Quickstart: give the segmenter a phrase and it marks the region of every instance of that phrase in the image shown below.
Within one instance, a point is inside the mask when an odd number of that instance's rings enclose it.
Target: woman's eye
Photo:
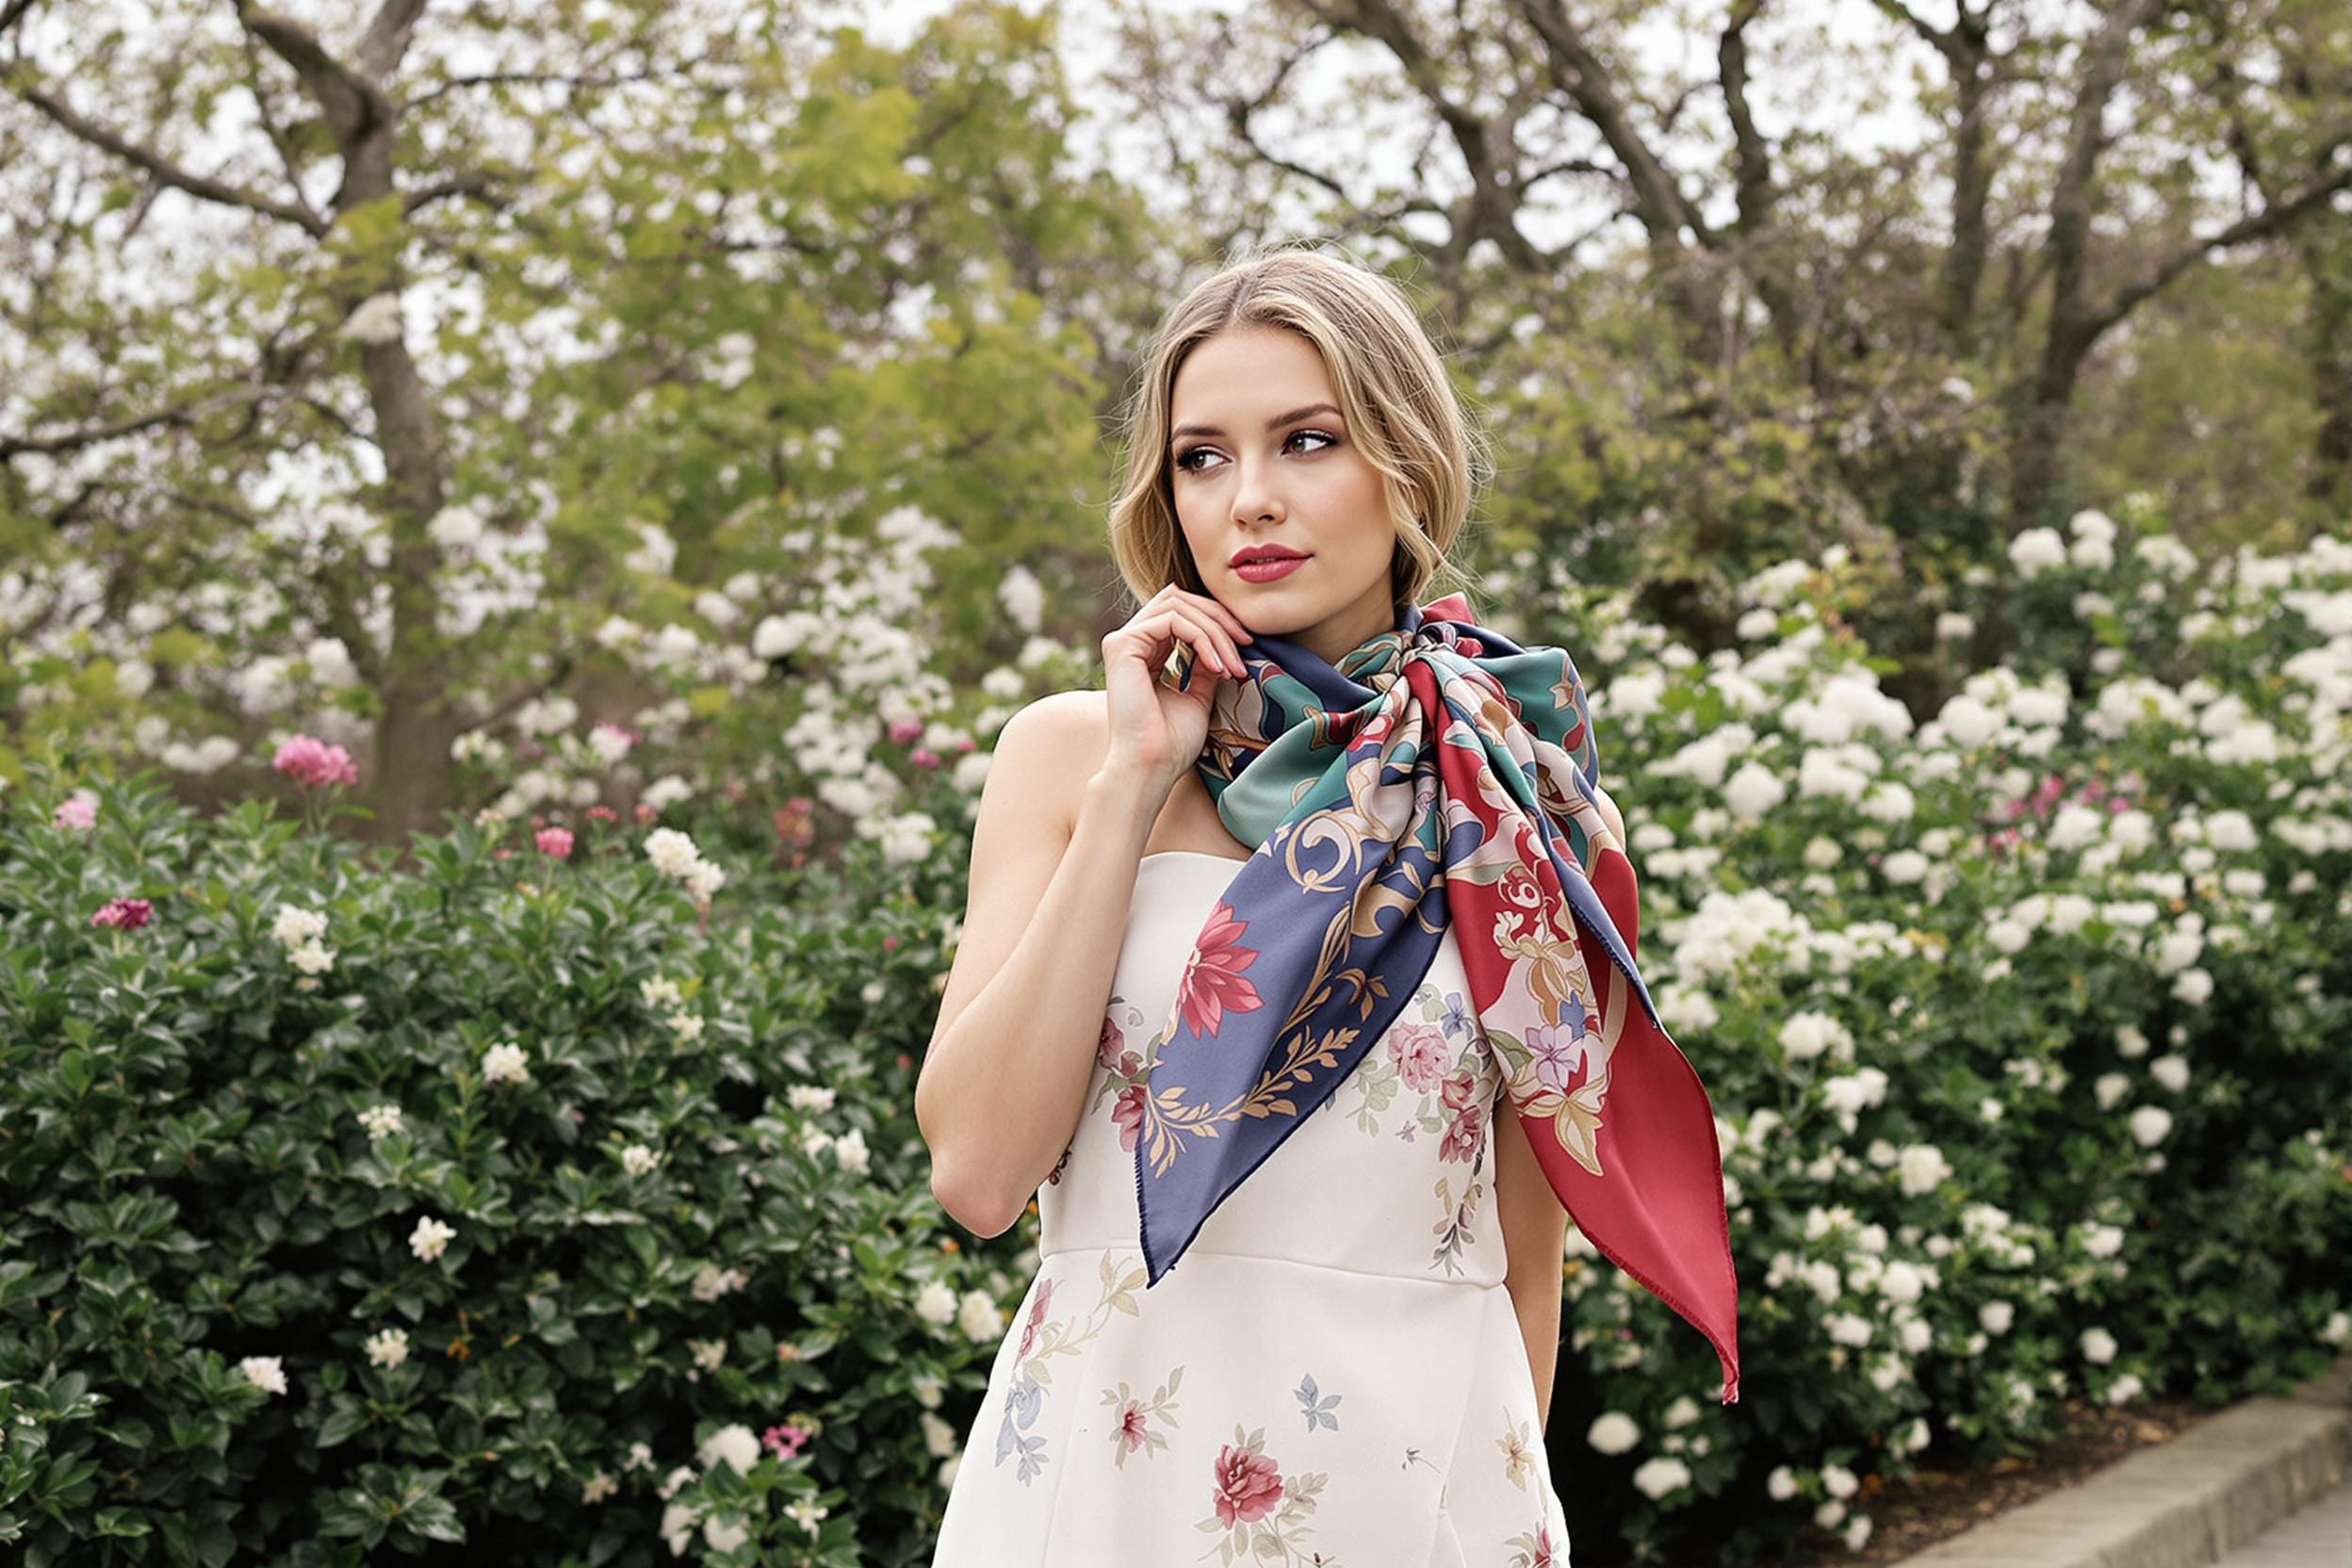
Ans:
[[[1172,461],[1172,467],[1186,472],[1198,472],[1198,466],[1191,460],[1215,449],[1207,447],[1194,447],[1177,455]],[[1302,429],[1295,432],[1284,441],[1285,448],[1304,436],[1324,443],[1324,447],[1314,449],[1319,450],[1336,444],[1336,437],[1319,430]]]

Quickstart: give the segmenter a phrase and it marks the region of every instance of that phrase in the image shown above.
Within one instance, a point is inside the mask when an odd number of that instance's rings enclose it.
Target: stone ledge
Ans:
[[[1903,1560],[1896,1568],[2204,1568],[2344,1481],[2352,1472],[2352,1355],[2284,1396],[2259,1396],[2241,1401],[2189,1425],[2168,1441],[2132,1454],[2075,1485],[2051,1493]]]

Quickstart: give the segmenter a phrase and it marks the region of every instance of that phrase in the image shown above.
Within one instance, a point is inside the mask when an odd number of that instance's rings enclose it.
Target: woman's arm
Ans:
[[[979,1235],[994,1235],[1010,1227],[1055,1163],[1080,1120],[1144,846],[1167,791],[1124,772],[1100,768],[1102,694],[1078,691],[1040,699],[1007,721],[984,784],[973,837],[966,918],[915,1094],[917,1122],[933,1158],[932,1190],[952,1217]]]
[[[1496,1105],[1493,1133],[1496,1156],[1496,1193],[1499,1222],[1507,1248],[1506,1281],[1530,1364],[1541,1428],[1546,1424],[1560,1336],[1567,1216],[1537,1158],[1507,1094]]]

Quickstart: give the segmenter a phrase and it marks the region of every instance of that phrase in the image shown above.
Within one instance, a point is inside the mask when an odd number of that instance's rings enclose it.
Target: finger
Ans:
[[[1204,662],[1218,673],[1230,676],[1237,675],[1241,667],[1237,655],[1229,655],[1218,643],[1215,629],[1182,609],[1172,609],[1163,612],[1168,634],[1179,638],[1179,647],[1186,651],[1186,664],[1196,661]]]
[[[1254,635],[1233,609],[1212,596],[1202,595],[1187,595],[1187,602],[1197,603],[1208,610],[1240,641],[1250,641]]]
[[[1135,657],[1154,678],[1175,684],[1185,679],[1198,655],[1183,632],[1172,610],[1152,611],[1147,607],[1111,635],[1124,644],[1124,653]]]

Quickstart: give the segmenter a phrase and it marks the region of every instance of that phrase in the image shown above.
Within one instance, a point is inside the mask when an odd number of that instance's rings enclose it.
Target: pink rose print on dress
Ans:
[[[1249,1012],[1264,1006],[1263,998],[1240,972],[1253,963],[1260,950],[1239,946],[1236,940],[1247,925],[1233,918],[1232,905],[1219,901],[1199,938],[1178,987],[1176,1004],[1181,1020],[1198,1036],[1208,1038],[1218,1033],[1225,1011]]]
[[[1425,1093],[1437,1088],[1452,1060],[1443,1032],[1425,1023],[1409,1022],[1400,1019],[1390,1025],[1386,1051],[1405,1085],[1415,1093]]]
[[[1035,1347],[1036,1340],[1050,1305],[1054,1281],[1049,1278],[1040,1282],[1030,1312],[1025,1321],[1016,1360],[1026,1360]]]
[[[1125,1049],[1124,1036],[1116,1023],[1106,1016],[1098,1045],[1097,1060],[1105,1070],[1122,1078],[1133,1078],[1140,1069],[1140,1059],[1136,1053]]]
[[[1462,1111],[1448,1126],[1442,1142],[1440,1153],[1441,1161],[1456,1161],[1467,1164],[1474,1164],[1481,1142],[1484,1124],[1483,1107],[1470,1106]]]
[[[1267,1456],[1228,1444],[1221,1446],[1215,1462],[1215,1511],[1221,1524],[1230,1528],[1237,1522],[1250,1522],[1263,1518],[1272,1511],[1282,1496],[1279,1464]]]
[[[1121,1149],[1131,1152],[1135,1149],[1144,1114],[1145,1086],[1138,1084],[1123,1088],[1116,1098],[1113,1106],[1113,1119],[1119,1130]]]

